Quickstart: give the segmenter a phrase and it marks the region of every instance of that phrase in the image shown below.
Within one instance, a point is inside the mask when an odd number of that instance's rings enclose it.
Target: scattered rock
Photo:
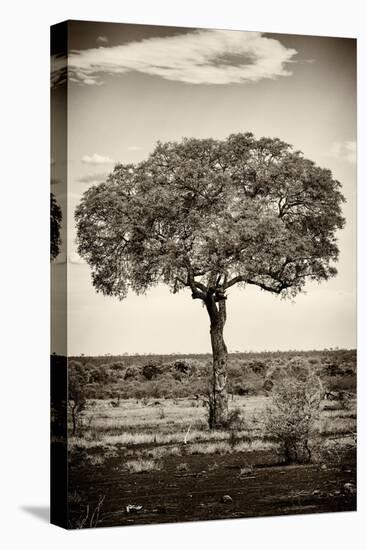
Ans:
[[[321,469],[322,470],[327,470],[327,465],[326,464],[322,464]]]
[[[319,490],[314,490],[312,493],[313,496],[319,496],[321,493],[321,491]]]
[[[131,504],[126,506],[126,512],[129,513],[136,513],[142,510],[142,505],[137,505]]]
[[[345,483],[343,489],[345,494],[354,495],[356,494],[356,488],[354,484],[352,483]]]
[[[221,499],[221,502],[227,504],[232,503],[233,501],[232,497],[229,495],[223,495]]]
[[[251,466],[245,466],[241,468],[239,473],[239,477],[243,477],[248,476],[253,473],[253,467]]]

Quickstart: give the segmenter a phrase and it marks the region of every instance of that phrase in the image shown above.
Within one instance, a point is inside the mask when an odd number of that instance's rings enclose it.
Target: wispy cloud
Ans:
[[[109,42],[108,37],[104,35],[101,35],[97,37],[97,42],[103,44],[107,44]]]
[[[94,85],[102,85],[102,74],[122,74],[131,71],[136,71],[190,84],[222,84],[251,82],[291,75],[287,64],[293,61],[296,50],[285,47],[280,41],[255,32],[208,30],[198,30],[184,34],[168,37],[158,37],[145,39],[141,41],[110,47],[103,46],[96,48],[72,52],[69,57],[68,64],[71,79],[81,84]]]
[[[67,60],[66,56],[62,55],[52,55],[51,58],[51,88],[55,88],[67,82]]]
[[[94,185],[104,182],[106,179],[108,174],[105,172],[101,173],[97,173],[89,174],[81,177],[76,180],[80,183],[82,183]]]
[[[133,145],[129,146],[127,148],[128,151],[139,151],[143,149],[141,146]]]
[[[107,164],[114,163],[114,160],[106,156],[103,156],[96,153],[91,154],[93,155],[84,155],[81,159],[83,163],[88,164],[96,165],[103,164]]]
[[[355,164],[357,160],[357,146],[356,141],[345,141],[341,142],[335,142],[332,147],[330,152],[331,156],[350,163]]]

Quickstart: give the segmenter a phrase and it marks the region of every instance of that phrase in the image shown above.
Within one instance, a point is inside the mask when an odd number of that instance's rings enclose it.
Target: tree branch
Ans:
[[[247,278],[243,276],[238,276],[230,280],[224,287],[225,291],[232,286],[240,282],[246,282],[244,283],[258,286],[264,290],[274,293],[279,294],[285,289],[291,286],[290,284],[283,283],[279,281],[279,287],[270,286],[260,282]]]
[[[223,286],[224,290],[226,290],[232,286],[240,282],[246,282],[246,281],[245,277],[241,276],[237,276],[232,279],[224,284]]]
[[[293,285],[290,284],[280,283],[279,287],[277,288],[272,287],[265,284],[253,280],[247,279],[245,282],[248,284],[250,284],[258,286],[264,290],[274,293],[279,294],[285,289]]]
[[[204,302],[206,299],[208,290],[206,286],[202,283],[195,281],[194,277],[194,273],[188,258],[186,258],[187,274],[187,285],[191,288],[192,292],[192,299],[202,299]]]

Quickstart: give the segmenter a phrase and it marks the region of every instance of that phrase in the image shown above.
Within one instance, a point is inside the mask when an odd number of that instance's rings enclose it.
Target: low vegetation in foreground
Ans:
[[[355,466],[356,432],[356,355],[354,351],[331,350],[322,352],[242,354],[232,354],[229,359],[230,397],[227,424],[222,430],[209,430],[208,423],[207,384],[210,356],[73,357],[69,363],[69,380],[70,398],[68,413],[70,484],[70,527],[140,523],[344,510],[356,509]]]

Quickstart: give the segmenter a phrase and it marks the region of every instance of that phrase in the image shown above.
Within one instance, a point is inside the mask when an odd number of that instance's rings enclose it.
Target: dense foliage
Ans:
[[[185,139],[181,142],[159,143],[147,160],[135,165],[117,165],[107,181],[86,191],[76,211],[79,252],[91,266],[94,287],[105,294],[125,298],[129,287],[139,294],[161,281],[169,285],[173,293],[190,286],[193,297],[204,299],[209,289],[213,289],[218,300],[235,283],[256,285],[263,289],[280,294],[295,294],[301,290],[307,278],[318,280],[326,279],[337,272],[332,264],[339,255],[334,233],[344,224],[340,206],[343,200],[339,182],[333,179],[330,171],[319,167],[279,139],[263,138],[256,140],[251,133],[232,135],[224,141],[209,139]]]
[[[62,219],[62,212],[60,206],[59,206],[53,193],[51,193],[50,196],[50,248],[51,260],[54,260],[58,255],[60,251],[61,241],[60,231]]]
[[[115,399],[119,398],[152,399],[197,397],[204,398],[208,391],[208,378],[211,367],[211,355],[176,356],[162,355],[153,356],[80,357],[71,359],[70,364],[81,364],[85,374],[83,388],[88,399]],[[313,373],[321,378],[325,391],[356,393],[356,352],[351,350],[340,350],[338,351],[245,353],[229,354],[228,364],[229,394],[241,396],[266,395],[271,397],[274,384],[279,380],[295,374],[298,369],[308,368]]]

